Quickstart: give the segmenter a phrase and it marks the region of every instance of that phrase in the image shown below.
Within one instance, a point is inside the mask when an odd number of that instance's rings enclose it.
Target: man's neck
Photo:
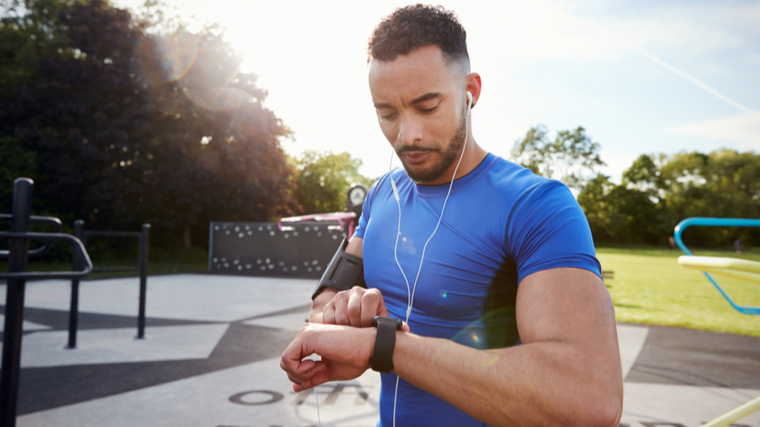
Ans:
[[[452,176],[456,169],[456,176],[454,180],[460,179],[468,174],[478,167],[489,153],[483,149],[472,139],[467,142],[464,154],[457,170],[457,165],[459,158],[443,173],[439,177],[434,180],[424,182],[416,181],[417,185],[431,186],[449,184],[452,180]]]

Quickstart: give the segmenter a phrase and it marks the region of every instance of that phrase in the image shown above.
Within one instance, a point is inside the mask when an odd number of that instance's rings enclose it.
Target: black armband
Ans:
[[[355,286],[366,288],[363,271],[363,262],[362,258],[344,252],[348,242],[346,238],[344,238],[333,258],[329,264],[317,285],[313,293],[312,300],[314,300],[324,287],[329,287],[337,291],[348,290]]]

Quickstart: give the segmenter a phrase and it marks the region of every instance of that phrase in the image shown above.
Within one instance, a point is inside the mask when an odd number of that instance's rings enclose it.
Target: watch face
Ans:
[[[354,206],[358,206],[362,204],[366,195],[366,191],[361,187],[358,186],[351,189],[349,193],[349,199],[350,203]]]

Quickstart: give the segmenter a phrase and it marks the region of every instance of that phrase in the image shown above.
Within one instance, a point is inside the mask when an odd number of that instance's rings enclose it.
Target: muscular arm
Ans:
[[[603,282],[594,274],[581,269],[561,268],[535,273],[525,278],[518,288],[516,312],[522,345],[504,349],[480,351],[445,340],[426,338],[398,332],[393,359],[396,373],[409,382],[449,402],[478,419],[495,426],[542,425],[616,426],[622,413],[623,385],[613,307]]]
[[[622,412],[622,377],[613,308],[605,287],[597,276],[583,269],[560,268],[535,273],[525,278],[518,287],[516,316],[522,345],[504,349],[477,350],[446,340],[418,336],[408,332],[398,332],[393,358],[396,374],[418,387],[449,402],[475,418],[495,426],[616,426]],[[299,362],[303,356],[316,352],[329,359],[366,369],[374,344],[375,328],[322,329],[317,325],[304,329],[283,355],[281,364],[295,383],[294,390],[300,391],[333,379],[325,367]],[[349,353],[344,349],[349,343],[353,351]]]

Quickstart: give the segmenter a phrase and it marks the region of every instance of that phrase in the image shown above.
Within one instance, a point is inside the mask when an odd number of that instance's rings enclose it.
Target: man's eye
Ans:
[[[396,115],[396,113],[391,113],[387,114],[381,114],[380,117],[383,120],[388,120],[394,118]]]
[[[436,104],[436,106],[429,108],[421,108],[418,110],[424,113],[430,113],[436,110],[438,106]]]

